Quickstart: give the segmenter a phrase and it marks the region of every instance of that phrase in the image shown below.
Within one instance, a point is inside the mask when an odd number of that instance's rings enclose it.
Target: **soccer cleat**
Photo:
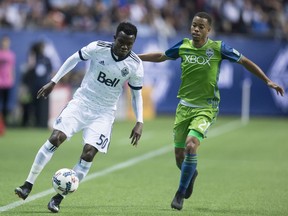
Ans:
[[[60,204],[63,199],[63,197],[59,194],[58,194],[53,197],[51,199],[48,204],[48,206],[47,206],[50,211],[54,213],[58,213],[60,209]]]
[[[27,198],[30,193],[32,189],[32,185],[33,186],[31,183],[27,182],[25,182],[24,185],[23,185],[19,187],[18,187],[14,190],[17,195],[24,200]]]
[[[182,194],[177,191],[173,200],[171,204],[171,208],[178,209],[176,210],[181,210],[183,206],[184,198],[184,194]]]
[[[184,198],[187,199],[191,197],[189,196],[191,196],[193,192],[193,188],[195,180],[198,175],[198,171],[196,170],[195,169],[194,175],[193,175],[191,180],[189,184],[187,190],[186,188],[186,192]]]

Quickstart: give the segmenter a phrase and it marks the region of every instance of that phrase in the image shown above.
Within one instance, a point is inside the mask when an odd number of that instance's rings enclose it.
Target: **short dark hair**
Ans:
[[[137,35],[137,27],[131,23],[129,22],[121,22],[118,26],[116,32],[116,38],[118,34],[118,33],[122,31],[126,34],[129,35],[134,35],[136,39]]]
[[[204,12],[199,12],[195,14],[194,17],[197,17],[195,16],[202,18],[207,19],[209,25],[211,26],[212,24],[212,18],[208,13]]]

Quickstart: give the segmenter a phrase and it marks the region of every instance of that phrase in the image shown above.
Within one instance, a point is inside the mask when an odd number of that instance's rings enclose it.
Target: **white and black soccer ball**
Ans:
[[[53,175],[52,180],[52,185],[56,192],[62,195],[67,195],[76,191],[79,185],[79,180],[77,176],[76,172],[71,169],[65,168],[61,168],[63,169],[60,169]]]

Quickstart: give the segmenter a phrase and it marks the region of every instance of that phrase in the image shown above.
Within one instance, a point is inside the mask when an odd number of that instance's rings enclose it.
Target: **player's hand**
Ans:
[[[53,89],[56,84],[55,83],[51,81],[51,82],[48,83],[41,88],[37,93],[37,99],[41,98],[42,97],[46,99],[47,99],[48,95],[52,92]]]
[[[275,89],[277,93],[277,95],[280,94],[282,96],[284,96],[284,92],[285,93],[283,88],[275,83],[271,81],[270,80],[267,84],[269,87]]]
[[[139,122],[138,121],[132,130],[131,134],[129,138],[131,139],[131,143],[133,146],[137,146],[139,140],[140,140],[142,133],[143,123]]]

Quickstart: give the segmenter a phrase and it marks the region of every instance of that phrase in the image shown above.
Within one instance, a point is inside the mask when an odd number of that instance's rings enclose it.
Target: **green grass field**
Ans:
[[[153,121],[145,122],[142,139],[138,147],[132,147],[129,143],[130,130],[134,127],[134,122],[116,122],[113,129],[112,141],[108,154],[98,154],[86,179],[76,192],[63,200],[59,215],[80,216],[100,215],[147,216],[159,215],[232,216],[288,216],[288,118],[279,119],[269,118],[253,118],[248,125],[242,125],[239,118],[220,117],[208,134],[209,138],[205,140],[199,150],[198,163],[199,176],[196,181],[194,192],[191,198],[185,201],[182,211],[171,210],[170,204],[178,186],[179,176],[179,170],[175,167],[172,140],[173,117],[160,117]],[[65,142],[56,152],[52,159],[40,175],[27,201],[20,200],[14,193],[14,188],[22,183],[26,178],[37,151],[50,134],[50,130],[38,130],[37,129],[9,129],[4,137],[0,137],[0,168],[1,172],[0,179],[1,186],[0,207],[0,215],[22,216],[51,215],[46,206],[51,197],[54,193],[51,186],[51,177],[56,170],[63,167],[73,167],[80,155],[82,149],[81,140],[81,134],[77,134],[69,142]]]

